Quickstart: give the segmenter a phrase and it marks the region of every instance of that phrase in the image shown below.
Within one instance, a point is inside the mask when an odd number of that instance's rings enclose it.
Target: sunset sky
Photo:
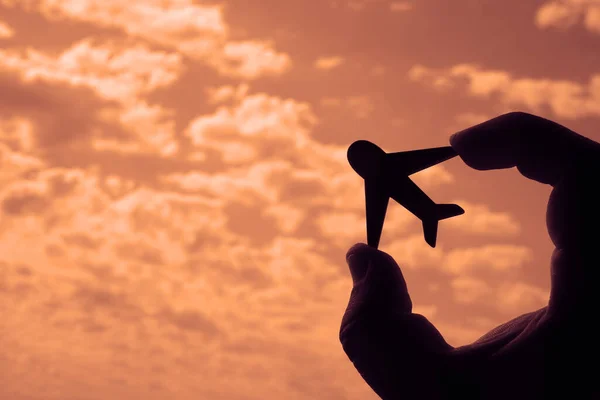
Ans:
[[[352,244],[366,240],[363,183],[346,162],[346,149],[355,139],[369,139],[389,152],[447,145],[450,134],[508,111],[521,110],[552,119],[592,139],[600,140],[600,0],[527,1],[459,0],[263,0],[259,1],[129,0],[0,0],[0,398],[8,400],[242,400],[377,399],[345,355],[338,340],[339,324],[350,294],[351,279],[343,256]],[[425,244],[420,222],[396,203],[390,202],[380,248],[394,257],[405,273],[415,310],[432,320],[451,345],[467,344],[500,323],[546,304],[549,290],[549,262],[552,246],[545,227],[545,205],[551,188],[525,179],[515,170],[476,172],[456,158],[414,175],[414,179],[435,202],[461,204],[466,214],[440,222],[436,249]]]

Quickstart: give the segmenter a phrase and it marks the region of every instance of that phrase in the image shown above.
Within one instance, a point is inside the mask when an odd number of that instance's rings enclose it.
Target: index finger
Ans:
[[[489,120],[454,134],[450,139],[450,144],[468,166],[480,170],[499,169],[515,167],[525,176],[538,182],[555,185],[568,170],[578,164],[591,162],[600,155],[600,144],[576,133],[559,124],[544,118],[523,112],[511,112]]]

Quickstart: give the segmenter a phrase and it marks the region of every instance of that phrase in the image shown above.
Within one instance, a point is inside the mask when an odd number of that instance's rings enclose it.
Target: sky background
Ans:
[[[549,118],[595,140],[600,140],[600,2],[596,0],[532,1],[457,0],[453,1],[282,0],[203,2],[188,0],[0,0],[0,398],[14,400],[168,399],[172,400],[377,399],[349,362],[338,341],[339,326],[352,284],[343,256],[352,244],[366,240],[362,181],[347,164],[346,149],[355,139],[369,139],[389,152],[447,145],[450,134],[508,111],[523,110]],[[551,245],[545,226],[545,207],[551,188],[522,178],[516,170],[476,172],[456,158],[413,176],[434,202],[461,204],[466,214],[441,222],[435,250],[424,243],[420,222],[396,203],[390,203],[380,247],[395,258],[405,274],[416,311],[432,320],[451,345],[467,344],[501,322],[547,304]]]

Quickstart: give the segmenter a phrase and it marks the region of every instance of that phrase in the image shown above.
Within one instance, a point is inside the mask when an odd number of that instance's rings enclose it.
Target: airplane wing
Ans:
[[[390,187],[389,192],[390,197],[420,219],[427,218],[433,209],[432,205],[434,204],[433,200],[416,184],[409,177],[405,177],[398,180],[397,184]]]
[[[402,152],[388,153],[386,159],[388,166],[392,172],[403,173],[407,175],[410,175],[417,172],[457,156],[457,154],[451,146],[423,149]]]
[[[366,220],[367,230],[367,241],[368,245],[377,249],[378,247],[382,232],[385,217],[389,200],[389,196],[386,189],[386,186],[376,180],[369,179],[364,181],[365,185]]]

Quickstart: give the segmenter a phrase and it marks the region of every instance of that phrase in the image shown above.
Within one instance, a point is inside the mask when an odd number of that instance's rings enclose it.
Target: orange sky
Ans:
[[[347,359],[338,341],[338,328],[352,286],[343,255],[354,242],[366,240],[362,181],[346,163],[346,149],[353,140],[369,139],[389,152],[447,145],[450,133],[511,110],[528,111],[556,121],[588,137],[600,140],[600,4],[598,0],[529,1],[458,0],[385,1],[381,0],[246,1],[138,0],[0,0],[0,350],[0,398],[14,400],[168,399],[172,400],[377,399]],[[545,305],[548,296],[551,243],[545,230],[545,205],[551,188],[526,180],[516,170],[476,172],[456,158],[416,175],[414,180],[437,202],[461,204],[466,214],[440,223],[437,248],[426,246],[419,221],[395,203],[390,204],[380,248],[394,256],[403,270],[417,311],[430,318],[452,345],[466,344],[507,319]]]

